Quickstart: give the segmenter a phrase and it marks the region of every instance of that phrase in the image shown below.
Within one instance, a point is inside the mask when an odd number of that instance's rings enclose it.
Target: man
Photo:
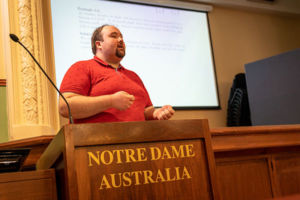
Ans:
[[[175,111],[168,105],[162,107],[157,109],[154,108],[147,92],[140,78],[133,72],[124,68],[120,63],[125,54],[125,45],[122,34],[116,27],[109,25],[103,25],[95,30],[91,39],[94,58],[86,61],[80,61],[72,65],[66,74],[62,82],[60,90],[64,95],[70,106],[75,123],[88,123],[105,122],[128,121],[161,120],[166,120],[172,117]],[[60,98],[59,103],[59,111],[62,116],[68,117],[68,110],[64,101]]]

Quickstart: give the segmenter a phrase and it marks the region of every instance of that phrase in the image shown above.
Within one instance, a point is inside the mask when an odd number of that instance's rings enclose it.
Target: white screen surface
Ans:
[[[148,91],[154,106],[161,106],[169,104],[175,107],[195,108],[196,107],[218,107],[219,105],[215,77],[207,18],[206,13],[203,12],[137,4],[102,0],[51,0],[53,33],[57,84],[59,86],[65,73],[72,64],[80,60],[85,60],[93,58],[90,39],[93,32],[96,28],[104,24],[109,24],[114,25],[119,28],[123,35],[126,46],[126,55],[121,63],[124,67],[137,73],[143,81]]]

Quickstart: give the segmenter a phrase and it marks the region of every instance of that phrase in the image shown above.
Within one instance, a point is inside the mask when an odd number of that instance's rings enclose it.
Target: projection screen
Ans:
[[[126,46],[126,55],[121,63],[124,67],[137,73],[141,78],[148,91],[154,106],[158,107],[164,105],[169,104],[178,109],[184,109],[219,108],[219,103],[214,66],[213,54],[211,43],[207,13],[185,8],[184,9],[174,8],[171,4],[167,6],[162,6],[119,1],[99,0],[51,0],[52,20],[56,76],[57,85],[59,86],[67,69],[74,63],[80,60],[85,60],[93,58],[90,41],[92,33],[97,27],[106,24],[114,25],[119,28],[123,35]]]

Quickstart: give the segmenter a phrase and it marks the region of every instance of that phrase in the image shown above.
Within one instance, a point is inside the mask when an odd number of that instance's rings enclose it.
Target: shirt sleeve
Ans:
[[[72,92],[78,94],[87,96],[89,94],[91,83],[89,69],[87,65],[86,65],[84,61],[82,61],[76,63],[72,65],[66,73],[61,84],[60,88],[60,92],[64,93],[65,92]]]

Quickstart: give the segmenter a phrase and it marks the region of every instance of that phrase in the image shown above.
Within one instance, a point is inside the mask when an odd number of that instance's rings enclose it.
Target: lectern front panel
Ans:
[[[37,169],[46,169],[52,167],[56,169],[59,182],[58,187],[59,198],[66,200],[123,199],[138,200],[149,199],[153,200],[178,199],[190,200],[207,199],[219,199],[217,188],[214,157],[211,146],[211,141],[209,133],[208,120],[156,120],[144,122],[122,122],[91,124],[73,124],[64,126],[55,137],[37,163]]]
[[[77,175],[78,191],[79,199],[85,200],[104,199],[178,199],[212,199],[212,192],[209,185],[210,181],[209,173],[204,142],[201,138],[192,140],[168,141],[160,142],[138,143],[111,145],[103,145],[80,147],[75,147],[75,166]]]

